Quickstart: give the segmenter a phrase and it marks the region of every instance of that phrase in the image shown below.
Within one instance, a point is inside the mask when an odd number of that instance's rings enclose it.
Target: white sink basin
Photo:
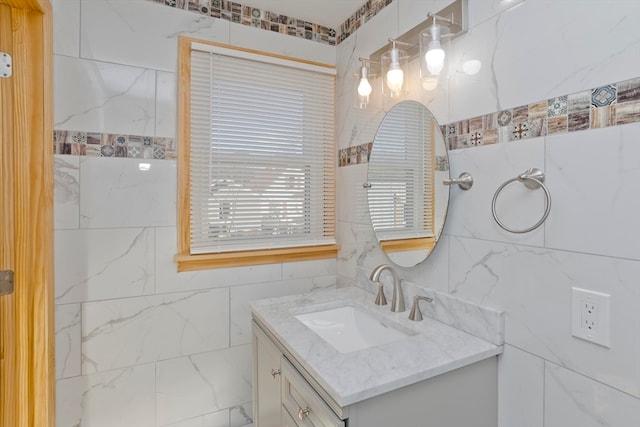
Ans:
[[[323,310],[294,316],[330,344],[341,353],[347,353],[372,347],[406,338],[409,334],[399,330],[352,306],[344,306],[336,308]]]

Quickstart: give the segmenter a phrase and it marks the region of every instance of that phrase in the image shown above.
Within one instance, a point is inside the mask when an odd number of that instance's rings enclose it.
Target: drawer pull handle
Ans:
[[[274,370],[276,369],[271,369],[271,374],[274,380],[275,380],[276,376],[280,375],[281,374],[281,370],[280,369]]]
[[[305,408],[298,407],[298,417],[300,420],[304,420],[309,414],[310,412],[310,408],[307,407]]]

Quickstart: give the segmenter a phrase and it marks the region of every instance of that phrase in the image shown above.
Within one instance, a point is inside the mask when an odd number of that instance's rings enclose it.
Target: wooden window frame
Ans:
[[[340,246],[336,244],[316,245],[286,248],[232,251],[218,253],[198,254],[190,254],[190,202],[191,194],[189,174],[190,168],[190,125],[189,120],[191,108],[190,84],[191,78],[191,47],[194,42],[289,60],[311,64],[323,67],[333,67],[328,65],[275,54],[182,36],[178,40],[179,47],[178,64],[178,197],[177,201],[178,247],[178,252],[175,257],[178,272],[228,267],[246,266],[308,260],[336,258]]]

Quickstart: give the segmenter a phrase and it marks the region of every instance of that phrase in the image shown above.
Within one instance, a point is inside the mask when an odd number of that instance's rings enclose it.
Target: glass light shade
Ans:
[[[445,51],[442,49],[440,41],[433,40],[428,44],[428,49],[425,55],[425,59],[426,63],[428,69],[431,74],[437,75],[441,73],[444,67],[445,55]]]
[[[358,93],[360,96],[367,97],[371,94],[372,90],[372,87],[368,80],[368,71],[366,67],[367,66],[363,66],[361,70],[361,78],[358,87]]]
[[[366,109],[369,103],[370,95],[372,91],[372,87],[366,78],[361,78],[358,88],[358,108],[362,109]]]
[[[367,78],[362,78],[360,81],[358,88],[358,93],[360,96],[367,97],[371,94],[372,90],[372,87]]]
[[[401,91],[404,81],[404,74],[402,70],[399,66],[395,66],[387,72],[386,81],[387,87],[393,92],[397,92]]]
[[[373,88],[369,79],[368,68],[365,64],[360,68],[360,73],[354,75],[355,79],[354,83],[355,83],[357,90],[354,107],[361,109],[365,109],[369,107],[370,97],[373,91]]]
[[[384,94],[393,98],[399,97],[404,94],[405,87],[404,82],[404,78],[406,66],[408,60],[408,56],[406,52],[395,47],[381,56],[382,67],[385,84],[383,86]]]
[[[446,75],[447,65],[446,45],[448,40],[447,36],[449,29],[445,27],[434,24],[420,33],[420,77],[422,86],[425,90],[430,91],[434,90],[438,86],[438,81],[442,75]]]

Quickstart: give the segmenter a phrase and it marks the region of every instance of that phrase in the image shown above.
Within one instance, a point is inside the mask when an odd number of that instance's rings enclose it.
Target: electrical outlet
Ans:
[[[609,341],[610,329],[610,314],[609,303],[610,295],[598,292],[572,287],[572,335],[579,338],[599,344],[606,347],[610,347]]]
[[[594,331],[599,327],[598,314],[598,307],[595,303],[588,301],[581,301],[581,320],[582,324],[581,327],[587,329],[587,333]]]

